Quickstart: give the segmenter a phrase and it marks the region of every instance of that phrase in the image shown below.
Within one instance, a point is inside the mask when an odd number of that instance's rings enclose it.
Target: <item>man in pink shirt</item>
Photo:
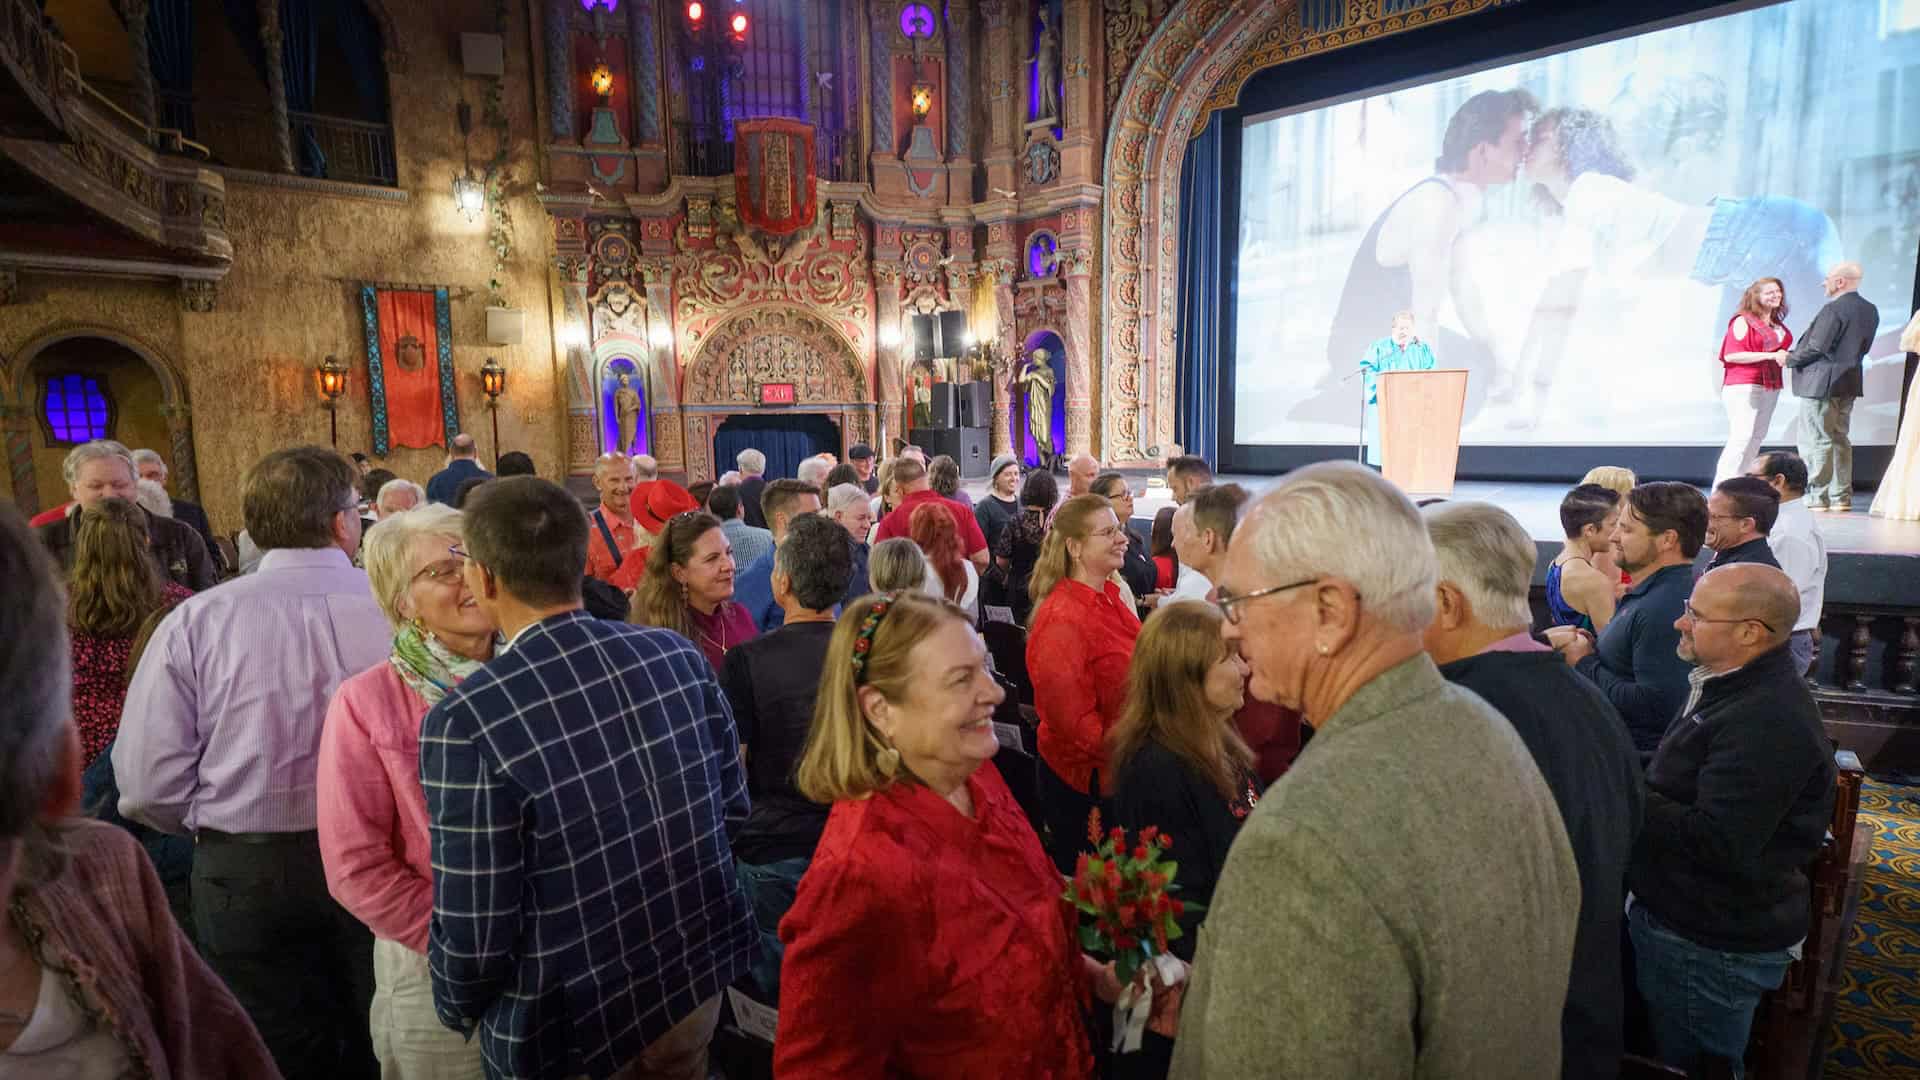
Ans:
[[[323,716],[338,685],[386,657],[392,635],[363,573],[350,563],[361,539],[355,468],[332,449],[309,446],[273,452],[251,467],[243,482],[243,512],[249,534],[266,553],[255,573],[201,593],[178,605],[155,632],[128,690],[121,729],[112,754],[123,816],[196,840],[191,903],[205,956],[250,1014],[283,1073],[292,1080],[376,1076],[366,1020],[372,992],[372,939],[366,928],[329,897],[317,834],[316,778]]]
[[[956,501],[944,498],[930,488],[926,467],[915,458],[903,456],[895,461],[893,477],[896,487],[903,496],[899,505],[882,519],[875,537],[875,542],[898,537],[909,537],[912,512],[921,505],[932,503],[940,506],[952,515],[964,549],[978,571],[984,572],[987,566],[987,547],[984,535],[972,513]]]

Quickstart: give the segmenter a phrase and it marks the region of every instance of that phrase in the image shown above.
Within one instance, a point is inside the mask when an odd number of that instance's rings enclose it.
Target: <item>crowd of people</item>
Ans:
[[[216,569],[198,531],[140,507],[137,456],[111,441],[76,446],[66,461],[73,504],[39,530],[0,508],[0,880],[12,901],[0,934],[0,1076],[705,1078],[729,988],[779,1010],[771,1064],[779,1077],[1617,1076],[1627,1053],[1738,1072],[1760,994],[1780,983],[1809,925],[1808,866],[1831,814],[1835,767],[1805,680],[1827,564],[1799,457],[1770,452],[1710,491],[1601,469],[1567,494],[1542,615],[1530,606],[1537,546],[1507,511],[1483,502],[1416,504],[1366,466],[1333,462],[1294,470],[1263,491],[1217,482],[1199,457],[1167,462],[1173,504],[1142,529],[1134,479],[1083,455],[1058,479],[1003,455],[968,505],[953,460],[904,447],[883,463],[864,445],[772,478],[753,449],[720,482],[683,487],[645,456],[599,458],[591,508],[520,460],[487,473],[464,434],[424,486],[314,446],[275,450],[251,466],[240,491],[251,557]],[[1087,955],[1063,882],[1085,863],[1093,821],[1172,838],[1181,933],[1140,977],[1153,1002],[1142,1038],[1115,1041],[1109,1005],[1133,998],[1110,956]]]

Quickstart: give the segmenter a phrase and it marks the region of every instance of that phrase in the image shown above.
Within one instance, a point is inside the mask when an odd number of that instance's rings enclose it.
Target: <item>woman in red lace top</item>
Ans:
[[[1769,426],[1783,384],[1782,366],[1794,339],[1784,322],[1788,312],[1782,281],[1771,277],[1758,279],[1746,289],[1721,344],[1719,357],[1724,366],[1723,399],[1729,422],[1728,441],[1718,461],[1714,483],[1742,474],[1754,459]]]
[[[1128,670],[1140,621],[1111,578],[1124,562],[1128,537],[1107,500],[1093,494],[1069,498],[1057,511],[1029,584],[1035,607],[1027,644],[1027,661],[1038,716],[1039,802],[1048,833],[1049,851],[1061,873],[1071,873],[1086,836],[1088,816],[1100,794],[1095,785],[1111,789],[1111,778],[1106,776],[1106,735],[1119,720],[1125,701]]]
[[[136,636],[150,616],[192,595],[191,591],[168,580],[150,555],[145,513],[127,499],[109,498],[80,513],[76,528],[74,560],[68,584],[69,622],[73,668],[73,714],[82,739],[83,769],[111,744],[118,730],[127,683],[129,657]]]
[[[990,721],[1003,693],[987,670],[985,647],[961,609],[916,591],[850,603],[835,629],[820,686],[813,729],[795,778],[806,797],[833,804],[828,823],[779,933],[784,949],[774,1072],[784,1080],[880,1078],[1085,1078],[1093,1063],[1080,1011],[1088,974],[1059,878],[990,759],[999,747]]]

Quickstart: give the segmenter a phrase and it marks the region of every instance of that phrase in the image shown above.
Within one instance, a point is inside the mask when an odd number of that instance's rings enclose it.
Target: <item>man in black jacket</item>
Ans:
[[[1848,432],[1853,405],[1863,392],[1862,360],[1877,334],[1879,316],[1875,306],[1857,293],[1863,271],[1858,263],[1844,262],[1831,267],[1823,286],[1831,300],[1819,311],[1783,365],[1792,372],[1792,391],[1800,400],[1800,453],[1809,465],[1810,480],[1806,498],[1809,509],[1845,511],[1851,509],[1853,449]]]
[[[1579,869],[1581,898],[1567,998],[1562,1013],[1562,1078],[1616,1078],[1623,1050],[1623,985],[1620,943],[1626,869],[1640,825],[1644,797],[1638,757],[1618,713],[1594,685],[1569,669],[1550,649],[1531,638],[1528,593],[1538,552],[1532,540],[1510,513],[1486,503],[1448,501],[1422,511],[1438,560],[1436,616],[1425,632],[1426,649],[1448,680],[1475,692],[1507,717],[1525,744],[1554,796]]]
[[[1690,1070],[1718,1058],[1732,1063],[1736,1078],[1760,995],[1779,986],[1809,929],[1811,888],[1804,871],[1823,843],[1834,800],[1835,766],[1819,713],[1786,645],[1800,605],[1794,582],[1777,568],[1742,563],[1708,572],[1697,584],[1680,622],[1680,655],[1695,664],[1688,703],[1668,730],[1647,772],[1646,824],[1636,845],[1627,882],[1633,897],[1628,918],[1639,984],[1662,1060]]]
[[[1753,563],[1780,568],[1768,539],[1779,514],[1779,496],[1768,482],[1751,476],[1739,476],[1722,481],[1709,497],[1705,545],[1715,552],[1709,570],[1740,563]]]

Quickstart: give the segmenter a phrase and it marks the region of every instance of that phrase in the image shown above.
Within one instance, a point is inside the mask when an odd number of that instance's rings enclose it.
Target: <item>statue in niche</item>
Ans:
[[[1025,396],[1027,429],[1038,453],[1040,467],[1052,471],[1059,457],[1052,443],[1052,401],[1056,383],[1054,373],[1049,365],[1050,351],[1044,348],[1036,348],[1029,354],[1027,362],[1015,378],[1015,386],[1023,390]]]
[[[1033,76],[1038,86],[1038,114],[1033,118],[1037,121],[1057,121],[1061,113],[1061,83],[1059,73],[1060,46],[1058,33],[1051,24],[1047,5],[1043,3],[1038,12],[1041,28],[1035,43],[1034,66]]]
[[[638,418],[641,411],[641,402],[638,392],[631,386],[631,376],[623,371],[618,377],[618,388],[614,391],[613,402],[616,415],[619,445],[614,449],[623,454],[632,454],[636,442]]]

